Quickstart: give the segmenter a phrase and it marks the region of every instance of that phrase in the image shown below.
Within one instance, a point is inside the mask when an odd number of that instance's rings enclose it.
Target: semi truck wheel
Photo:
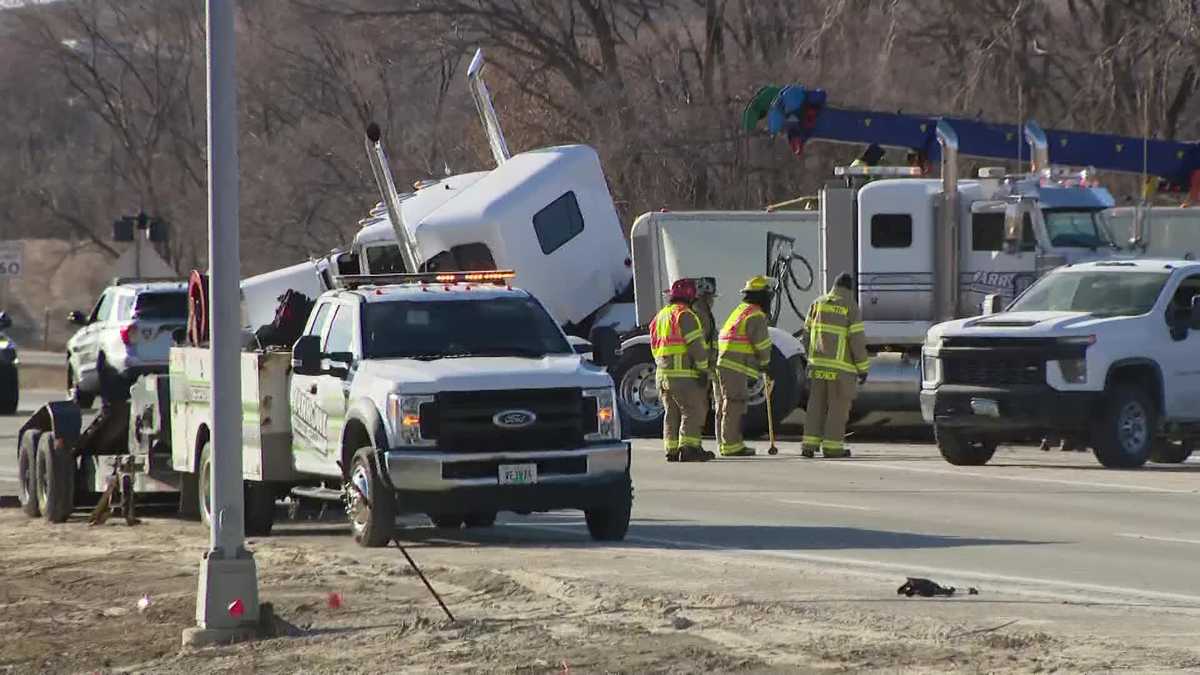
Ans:
[[[628,530],[632,507],[633,493],[631,480],[627,474],[620,489],[614,493],[613,502],[603,507],[588,509],[584,510],[588,531],[594,541],[620,541],[624,539]]]
[[[963,432],[935,426],[935,437],[937,446],[942,456],[948,463],[958,466],[979,466],[987,464],[993,456],[997,448],[996,443],[969,439]]]
[[[1155,443],[1151,451],[1149,458],[1151,462],[1174,464],[1185,462],[1191,456],[1193,449],[1191,444],[1187,442],[1173,442],[1161,440]]]
[[[371,447],[359,448],[355,454],[351,469],[350,481],[352,485],[349,497],[351,523],[355,542],[364,547],[385,547],[391,540],[395,526],[396,512],[395,493],[385,485],[377,473],[373,459],[375,450]]]
[[[623,351],[610,372],[616,386],[619,411],[621,415],[622,428],[632,437],[661,437],[664,411],[655,380],[655,366],[649,347],[645,345],[637,345]]]
[[[55,447],[55,440],[52,433],[43,433],[38,440],[37,465],[36,471],[38,508],[45,519],[51,523],[61,523],[67,520],[74,508],[75,485],[75,472],[76,468],[74,458],[68,450]]]
[[[1154,443],[1154,434],[1157,424],[1157,413],[1152,402],[1141,388],[1129,385],[1116,385],[1106,396],[1104,414],[1095,421],[1092,446],[1097,460],[1107,468],[1139,468],[1148,460]]]
[[[18,449],[18,464],[19,500],[23,512],[32,519],[41,516],[38,500],[36,472],[38,447],[38,442],[42,431],[30,429],[21,438]]]

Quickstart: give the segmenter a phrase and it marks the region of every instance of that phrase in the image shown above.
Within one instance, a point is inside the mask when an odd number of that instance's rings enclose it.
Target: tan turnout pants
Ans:
[[[675,456],[682,446],[700,448],[703,428],[707,416],[708,404],[707,394],[703,385],[696,379],[680,378],[660,379],[658,384],[661,399],[665,408],[663,434],[665,450],[668,456]]]
[[[743,436],[743,421],[747,408],[749,379],[746,375],[723,368],[717,368],[717,385],[716,414],[717,436],[720,454],[725,455],[737,452],[745,447]]]
[[[803,448],[815,451],[820,449],[825,457],[845,456],[845,431],[851,406],[856,394],[857,379],[853,374],[813,369],[810,373],[810,395],[805,414],[805,428],[802,440]]]

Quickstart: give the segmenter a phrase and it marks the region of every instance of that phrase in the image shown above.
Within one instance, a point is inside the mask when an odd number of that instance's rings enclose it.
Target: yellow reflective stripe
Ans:
[[[758,370],[750,366],[734,361],[722,361],[718,360],[718,368],[722,368],[745,375],[752,378],[757,378],[760,374]]]
[[[802,444],[807,445],[820,445],[822,438],[819,436],[804,435],[802,438]]]
[[[722,345],[719,351],[722,355],[729,352],[752,354],[756,353],[754,347],[748,344],[736,343],[727,343]]]
[[[772,346],[772,342],[770,338],[768,338],[752,346],[759,351],[763,351],[768,349]]]
[[[864,361],[857,362],[853,365],[862,373],[866,373],[869,369],[869,359]]]
[[[719,444],[719,449],[722,454],[727,454],[730,452],[734,452],[743,449],[745,446],[744,442],[743,442],[729,444],[723,443]]]
[[[847,307],[831,304],[819,301],[816,304],[818,313],[826,311],[842,315],[848,315],[849,311]]]
[[[698,378],[700,375],[699,371],[688,369],[668,369],[658,368],[655,375],[665,378],[679,377],[694,378]]]
[[[686,436],[680,435],[680,445],[700,445],[702,441],[702,437],[698,436]]]
[[[687,350],[685,345],[671,345],[667,346],[662,346],[657,349],[657,354],[662,355],[684,354]]]
[[[815,322],[814,325],[815,330],[831,333],[831,334],[843,336],[848,334],[848,329],[842,326],[819,322]]]
[[[837,346],[835,358],[839,361],[847,361],[846,351],[848,339],[846,335],[841,335],[837,337]]]
[[[865,326],[863,322],[859,322],[851,325],[849,328],[849,333],[861,333],[865,332]]]
[[[690,343],[703,338],[703,333],[702,329],[698,329],[691,332],[684,336],[685,342]]]
[[[844,448],[844,443],[839,440],[822,440],[822,447],[832,450],[839,450]]]
[[[664,439],[664,443],[665,449],[669,451],[673,450],[677,450],[680,446],[680,441],[677,439]]]
[[[814,369],[810,374],[810,379],[830,381],[838,379],[838,373],[833,371],[821,370]]]
[[[821,357],[813,356],[809,358],[809,366],[819,368],[828,368],[844,372],[848,372],[854,374],[857,372],[854,366],[843,361]]]

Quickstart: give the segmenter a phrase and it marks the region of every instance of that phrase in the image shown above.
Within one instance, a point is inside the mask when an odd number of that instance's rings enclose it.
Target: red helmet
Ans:
[[[670,289],[667,293],[671,299],[678,299],[690,302],[694,301],[697,296],[697,287],[694,279],[684,278],[673,282]]]

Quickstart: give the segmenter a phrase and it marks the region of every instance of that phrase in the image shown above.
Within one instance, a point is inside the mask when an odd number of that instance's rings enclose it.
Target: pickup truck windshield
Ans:
[[[501,298],[482,301],[412,302],[404,301],[367,303],[363,312],[363,346],[365,358],[405,358],[428,359],[474,356],[521,356],[537,358],[550,354],[574,353],[551,317],[535,302],[526,298]]]
[[[1110,238],[1102,225],[1098,222],[1096,210],[1085,210],[1045,209],[1043,213],[1047,234],[1053,247],[1089,248],[1096,249],[1111,246]]]
[[[1015,302],[1007,311],[1056,311],[1085,312],[1103,316],[1133,316],[1147,313],[1153,306],[1169,276],[1167,272],[1123,272],[1088,270],[1054,272],[1042,278]]]

